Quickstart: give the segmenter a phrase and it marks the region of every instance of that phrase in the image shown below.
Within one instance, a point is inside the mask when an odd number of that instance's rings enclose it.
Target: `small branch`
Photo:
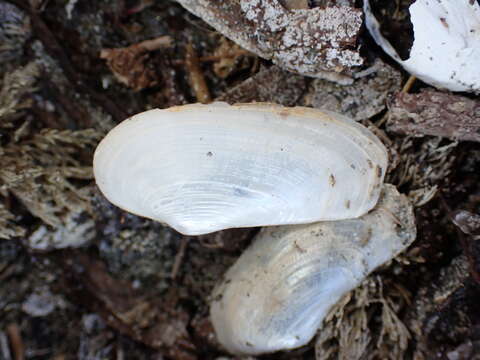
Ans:
[[[408,78],[408,79],[401,91],[403,93],[408,93],[411,89],[416,80],[416,77],[412,75]]]

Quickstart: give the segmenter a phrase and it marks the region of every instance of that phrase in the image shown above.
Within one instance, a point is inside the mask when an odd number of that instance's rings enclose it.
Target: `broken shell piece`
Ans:
[[[387,153],[381,142],[365,127],[340,115],[307,108],[287,108],[270,104],[249,104],[229,106],[223,102],[209,105],[198,104],[175,107],[165,110],[152,110],[137,115],[117,126],[105,137],[96,150],[94,158],[94,173],[99,188],[111,202],[133,213],[166,223],[183,234],[196,235],[229,228],[301,223],[359,217],[370,210],[377,202],[387,165]]]
[[[381,34],[380,27],[371,10],[368,0],[364,0],[364,6],[366,25],[375,41],[393,58],[410,73],[427,83],[439,88],[443,88],[455,91],[467,91],[478,92],[480,88],[480,68],[477,61],[480,56],[480,7],[477,1],[463,0],[444,0],[440,1],[418,0],[409,8],[414,31],[414,40],[409,59],[403,61],[393,47]]]
[[[385,185],[382,197],[374,210],[358,219],[289,226],[281,226],[262,229],[252,244],[226,273],[223,281],[213,292],[210,314],[217,338],[228,351],[237,354],[258,354],[299,347],[309,342],[316,332],[329,310],[341,297],[361,283],[369,273],[396,256],[414,241],[416,232],[412,207],[405,196],[399,194],[393,185]]]

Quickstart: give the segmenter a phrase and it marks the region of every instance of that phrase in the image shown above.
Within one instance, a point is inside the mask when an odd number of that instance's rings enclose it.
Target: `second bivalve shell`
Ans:
[[[227,105],[223,102],[209,105],[194,104],[162,110],[152,110],[136,115],[114,128],[102,141],[95,152],[94,173],[99,188],[112,203],[126,210],[167,224],[184,234],[197,235],[228,228],[301,223],[359,217],[376,205],[387,164],[387,153],[381,142],[365,127],[340,115],[306,108],[287,108],[270,104]]]
[[[236,354],[259,354],[294,348],[304,345],[312,339],[330,309],[341,297],[361,283],[370,272],[396,256],[414,241],[416,232],[413,208],[406,197],[398,193],[394,186],[386,184],[379,203],[373,211],[357,219],[316,223],[305,225],[282,226],[263,228],[251,245],[227,272],[223,280],[213,292],[210,310],[211,319],[219,342],[229,351]]]

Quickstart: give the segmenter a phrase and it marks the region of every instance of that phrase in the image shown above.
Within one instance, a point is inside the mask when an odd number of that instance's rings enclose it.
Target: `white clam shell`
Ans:
[[[364,0],[364,8],[366,25],[374,39],[383,49],[388,54],[400,64],[410,73],[427,83],[440,88],[444,88],[454,91],[471,91],[478,92],[480,88],[480,68],[477,63],[480,56],[480,7],[477,1],[463,0],[417,0],[409,9],[414,30],[414,42],[408,59],[403,61],[392,46],[381,34],[380,27],[370,8],[369,1]]]
[[[358,217],[370,210],[377,202],[387,165],[387,153],[382,143],[365,127],[340,115],[306,108],[287,108],[270,104],[250,104],[229,106],[223,102],[209,105],[194,104],[162,110],[152,110],[136,115],[117,126],[99,144],[94,157],[94,174],[99,188],[112,203],[130,212],[168,224],[183,234],[194,235],[207,233],[227,228],[302,223]]]
[[[331,307],[345,294],[360,284],[370,272],[394,257],[414,241],[416,232],[412,207],[405,196],[399,194],[393,185],[385,185],[382,197],[374,210],[358,219],[315,223],[306,225],[281,226],[262,229],[252,244],[226,273],[221,283],[213,292],[210,313],[217,338],[228,351],[237,354],[258,354],[299,347],[309,342],[316,332]]]

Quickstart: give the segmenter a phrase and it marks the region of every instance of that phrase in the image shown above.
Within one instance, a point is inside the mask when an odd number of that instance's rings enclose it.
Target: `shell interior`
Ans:
[[[383,145],[368,129],[340,115],[306,108],[285,108],[276,105],[262,104],[230,106],[222,102],[209,105],[189,105],[163,110],[152,110],[136,115],[117,126],[103,139],[96,150],[94,160],[94,174],[99,188],[111,202],[126,210],[167,224],[184,234],[197,235],[228,228],[301,223],[358,217],[370,210],[377,202],[387,165],[387,154]]]

